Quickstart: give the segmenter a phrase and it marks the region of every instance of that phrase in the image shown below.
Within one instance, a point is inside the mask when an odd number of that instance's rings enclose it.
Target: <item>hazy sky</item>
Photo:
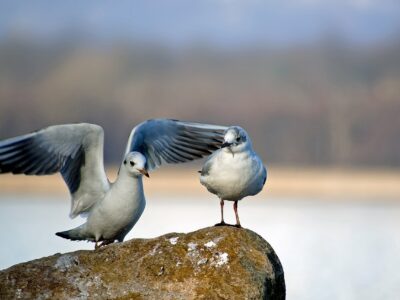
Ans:
[[[314,40],[325,34],[337,34],[355,42],[376,42],[400,33],[400,0],[245,0],[204,0],[200,1],[180,0],[161,1],[147,0],[93,1],[95,0],[71,1],[40,0],[36,1],[0,0],[0,38],[15,34],[31,34],[44,37],[52,37],[70,33],[91,35],[98,38],[136,38],[160,41],[172,44],[184,44],[201,41],[220,44],[276,43],[280,44],[301,42]]]

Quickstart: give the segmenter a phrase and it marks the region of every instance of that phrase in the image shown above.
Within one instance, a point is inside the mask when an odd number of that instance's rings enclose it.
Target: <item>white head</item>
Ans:
[[[238,126],[230,126],[225,132],[223,145],[222,143],[221,148],[226,148],[226,150],[232,153],[238,152],[243,150],[247,148],[247,147],[251,147],[251,142],[249,137],[246,131],[242,128]]]
[[[143,175],[144,175],[149,178],[148,170],[147,172],[146,165],[146,157],[140,153],[138,152],[129,152],[125,157],[123,163],[121,167],[126,169],[129,174],[131,174],[136,177]]]

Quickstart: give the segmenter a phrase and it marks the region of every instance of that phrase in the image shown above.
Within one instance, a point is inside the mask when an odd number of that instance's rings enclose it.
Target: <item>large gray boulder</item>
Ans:
[[[0,299],[285,299],[285,290],[284,273],[279,260],[271,246],[261,237],[250,230],[231,227],[210,227],[189,233],[170,233],[154,239],[134,239],[123,243],[110,245],[95,251],[79,251],[63,254],[59,254],[16,265],[0,272]]]

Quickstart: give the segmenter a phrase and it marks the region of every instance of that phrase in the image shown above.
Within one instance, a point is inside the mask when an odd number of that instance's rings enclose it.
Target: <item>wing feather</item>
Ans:
[[[126,149],[125,154],[135,150],[146,156],[148,169],[154,169],[164,163],[181,163],[201,158],[210,154],[215,150],[219,148],[223,140],[223,134],[228,127],[223,126],[189,122],[167,119],[152,119],[144,122],[136,126],[131,132]]]
[[[33,175],[48,175],[60,172],[69,189],[72,196],[71,216],[73,217],[88,210],[109,188],[109,184],[104,170],[103,161],[103,146],[104,134],[102,128],[96,125],[83,123],[81,124],[71,124],[51,126],[32,133],[0,141],[0,173],[7,173]]]

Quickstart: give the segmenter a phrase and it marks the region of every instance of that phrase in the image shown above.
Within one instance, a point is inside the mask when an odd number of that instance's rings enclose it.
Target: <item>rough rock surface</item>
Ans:
[[[277,256],[271,246],[261,237],[250,230],[231,227],[210,227],[186,234],[172,233],[153,239],[134,239],[123,243],[110,245],[95,251],[81,251],[55,255],[16,265],[0,272],[0,299],[153,299],[285,299],[285,286],[283,269]]]

